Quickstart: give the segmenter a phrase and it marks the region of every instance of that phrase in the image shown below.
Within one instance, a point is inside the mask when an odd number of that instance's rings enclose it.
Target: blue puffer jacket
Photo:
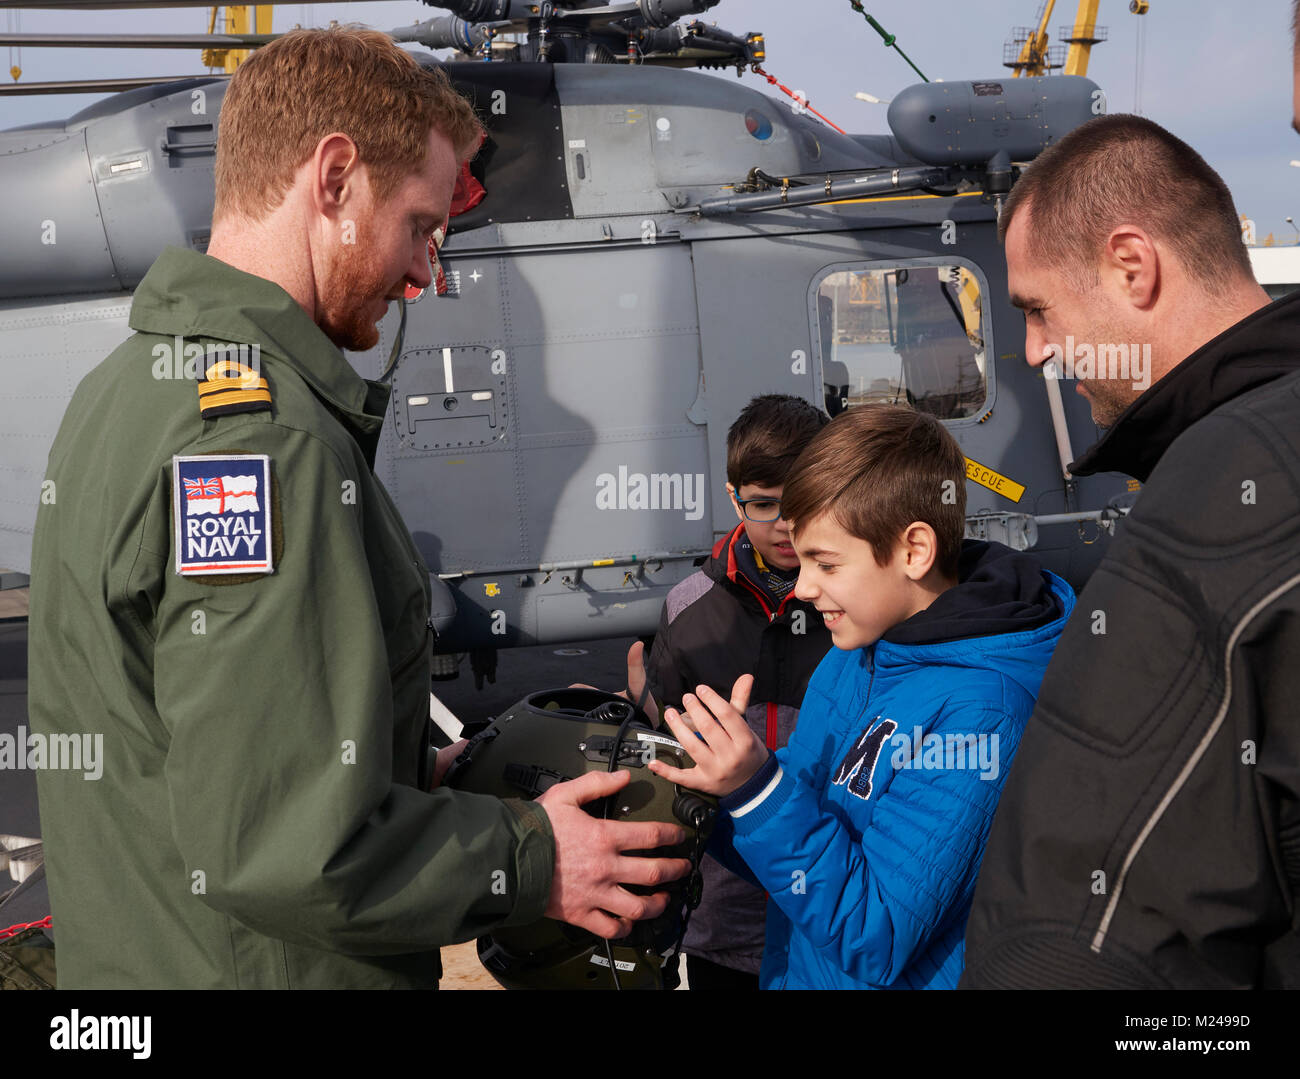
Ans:
[[[710,849],[737,871],[746,866],[770,894],[762,988],[955,988],[963,966],[963,939],[977,875],[997,801],[1050,657],[1075,600],[1068,585],[1029,557],[999,545],[966,541],[957,586],[938,597],[931,607],[895,627],[873,646],[848,652],[832,649],[812,677],[793,737],[745,786],[722,801],[728,812]]]

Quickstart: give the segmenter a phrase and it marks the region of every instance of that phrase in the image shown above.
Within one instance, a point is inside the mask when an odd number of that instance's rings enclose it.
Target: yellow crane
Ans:
[[[272,32],[272,5],[226,5],[225,34],[246,34],[251,33],[268,34]],[[252,49],[207,48],[202,51],[202,63],[209,68],[219,67],[232,74],[238,66],[251,55]],[[215,6],[211,9],[208,34],[214,33],[219,8]]]
[[[1013,69],[1015,77],[1044,75],[1061,68],[1066,75],[1086,75],[1092,47],[1108,39],[1107,28],[1096,25],[1100,0],[1079,0],[1073,25],[1061,28],[1058,45],[1050,45],[1047,26],[1054,10],[1055,0],[1045,0],[1038,9],[1035,27],[1015,27],[1004,47],[1004,65]],[[1132,14],[1145,15],[1149,9],[1149,0],[1132,0],[1129,9]]]
[[[1064,74],[1081,76],[1086,75],[1092,45],[1106,40],[1107,35],[1105,27],[1097,27],[1096,22],[1100,0],[1080,0],[1073,28],[1068,32],[1068,36],[1062,34],[1062,40],[1070,45],[1064,68]]]
[[[1043,75],[1062,66],[1063,49],[1059,46],[1049,46],[1048,23],[1054,9],[1055,0],[1044,0],[1037,13],[1037,25],[1033,27],[1016,27],[1004,48],[1004,65],[1013,69],[1015,77]]]

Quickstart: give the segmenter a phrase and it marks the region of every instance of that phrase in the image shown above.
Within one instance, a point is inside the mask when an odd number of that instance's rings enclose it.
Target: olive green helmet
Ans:
[[[691,910],[698,905],[701,887],[699,863],[717,811],[716,798],[679,787],[651,772],[646,765],[657,757],[680,769],[694,765],[678,741],[657,731],[644,715],[624,698],[595,689],[567,688],[532,694],[514,705],[474,736],[450,768],[444,782],[455,789],[509,798],[535,798],[554,784],[595,771],[630,770],[633,779],[613,796],[588,803],[585,808],[594,816],[623,821],[680,823],[688,833],[684,843],[639,854],[690,859],[693,872],[666,886],[671,900],[661,916],[636,923],[630,936],[609,943],[586,930],[548,918],[524,926],[500,928],[478,939],[479,959],[500,984],[510,989],[664,988],[664,966],[676,955]],[[627,885],[642,895],[653,890]]]

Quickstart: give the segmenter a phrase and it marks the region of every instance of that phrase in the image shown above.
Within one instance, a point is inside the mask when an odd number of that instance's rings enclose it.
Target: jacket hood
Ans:
[[[1121,472],[1145,483],[1169,445],[1187,428],[1228,401],[1300,368],[1300,359],[1294,350],[1279,350],[1279,342],[1300,340],[1300,293],[1294,293],[1257,310],[1198,349],[1147,390],[1122,413],[1108,432],[1069,467],[1072,473],[1085,476],[1101,472]]]
[[[890,629],[874,647],[878,665],[944,664],[998,669],[1036,695],[1045,666],[1076,600],[1067,582],[1041,567],[1034,557],[997,543],[965,540],[961,551],[957,585],[941,594],[928,608]]]

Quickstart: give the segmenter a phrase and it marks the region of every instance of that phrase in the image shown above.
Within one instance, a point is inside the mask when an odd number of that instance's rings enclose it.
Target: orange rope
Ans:
[[[767,79],[767,81],[795,100],[799,100],[806,109],[829,126],[842,134],[847,134],[844,130],[835,124],[813,107],[804,99],[799,97],[789,88],[768,73],[758,64],[754,64],[752,70],[757,74]]]

